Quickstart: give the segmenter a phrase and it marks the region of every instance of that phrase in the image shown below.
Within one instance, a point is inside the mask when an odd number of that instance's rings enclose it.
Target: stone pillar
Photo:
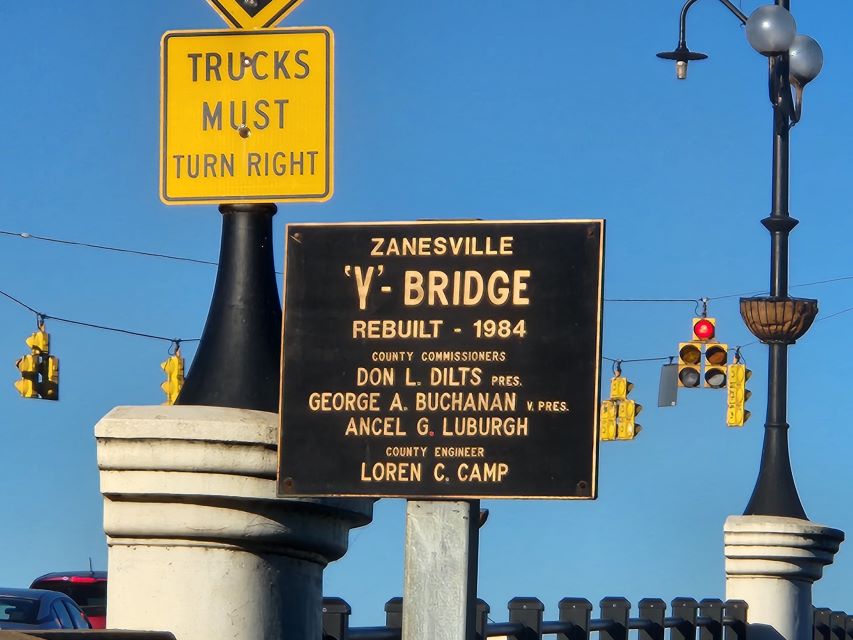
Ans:
[[[322,634],[322,572],[327,563],[345,554],[349,529],[369,523],[372,515],[371,500],[285,499],[276,497],[278,414],[252,410],[196,406],[144,406],[114,408],[95,427],[101,488],[104,499],[104,526],[109,549],[108,628],[172,631],[179,640],[209,640],[216,637],[237,640],[274,640],[320,638]]]
[[[822,576],[823,567],[831,563],[845,535],[842,531],[795,518],[752,515],[748,516],[730,516],[726,521],[724,529],[726,585],[726,599],[747,601],[748,607],[749,636],[751,640],[811,640],[813,636],[812,584]]]

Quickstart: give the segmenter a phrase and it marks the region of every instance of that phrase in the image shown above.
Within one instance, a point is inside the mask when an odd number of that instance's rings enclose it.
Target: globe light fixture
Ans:
[[[746,22],[746,35],[750,45],[758,52],[769,57],[786,53],[793,44],[796,36],[796,23],[790,12],[781,5],[762,5],[750,15]]]
[[[818,43],[809,36],[797,35],[794,40],[789,50],[789,69],[791,81],[802,86],[815,79],[821,71],[823,63],[823,55],[822,50]]]

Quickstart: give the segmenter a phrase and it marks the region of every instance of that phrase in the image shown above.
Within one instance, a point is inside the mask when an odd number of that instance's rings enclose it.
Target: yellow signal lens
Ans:
[[[701,359],[701,350],[697,345],[688,343],[681,346],[679,353],[679,359],[685,363],[690,364],[698,364]]]
[[[717,366],[726,364],[727,360],[727,348],[722,345],[711,345],[706,348],[705,358],[708,363]]]

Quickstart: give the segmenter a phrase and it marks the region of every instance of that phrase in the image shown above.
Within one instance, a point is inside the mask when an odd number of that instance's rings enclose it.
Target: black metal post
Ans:
[[[827,608],[814,608],[813,629],[813,640],[831,640],[831,629],[830,625],[831,619],[831,610]]]
[[[557,640],[589,640],[590,621],[591,617],[592,605],[588,600],[575,598],[562,598],[559,603],[559,621],[573,624],[571,631],[567,633],[557,633]]]
[[[323,606],[322,613],[323,636],[322,640],[347,640],[349,625],[349,618],[351,614],[351,607],[347,602],[340,598],[323,598],[322,605]]]
[[[644,598],[638,603],[639,617],[649,622],[649,627],[638,630],[637,640],[664,640],[665,634],[665,628],[664,624],[665,620],[666,604],[662,599],[652,598]]]
[[[698,604],[696,600],[692,598],[679,597],[672,600],[671,605],[671,610],[672,616],[679,621],[671,627],[670,636],[670,640],[696,640],[696,621]]]
[[[490,607],[487,602],[478,598],[476,601],[476,612],[475,635],[475,640],[487,640],[486,632],[488,621],[488,615],[490,612]]]
[[[403,597],[395,597],[388,600],[385,605],[386,621],[386,626],[390,628],[402,628],[403,608]]]
[[[747,616],[748,606],[745,601],[737,600],[727,600],[724,605],[724,621],[728,620],[725,625],[724,640],[746,640],[747,634],[747,626],[746,622]]]
[[[508,605],[509,617],[509,623],[520,623],[524,629],[515,636],[516,640],[540,640],[542,636],[542,628],[544,609],[544,604],[536,598],[524,597],[516,597],[509,601]]]
[[[628,624],[630,608],[630,602],[626,599],[622,597],[605,597],[600,602],[601,617],[614,623],[605,630],[600,631],[599,636],[601,640],[628,640],[629,634]]]
[[[705,624],[699,628],[699,640],[723,640],[723,602],[718,599],[703,599],[699,604],[699,615],[706,619]]]
[[[216,406],[277,412],[279,401],[282,311],[275,274],[272,239],[272,218],[278,208],[273,204],[228,204],[219,207],[223,220],[222,237],[219,265],[207,321],[194,359],[176,404]]]
[[[767,411],[763,447],[758,476],[754,490],[745,511],[745,515],[770,515],[807,519],[794,482],[788,446],[787,399],[787,357],[788,343],[784,341],[769,342]],[[774,109],[773,118],[772,210],[770,216],[761,221],[771,235],[770,300],[784,300],[788,298],[788,280],[789,234],[799,221],[789,215],[789,136],[793,115],[789,110],[791,92],[788,53],[770,60],[770,94]],[[789,9],[789,0],[777,0],[777,4]]]

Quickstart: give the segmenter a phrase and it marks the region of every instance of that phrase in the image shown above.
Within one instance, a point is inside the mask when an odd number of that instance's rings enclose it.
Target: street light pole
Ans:
[[[787,357],[788,343],[784,341],[769,342],[767,410],[761,460],[756,485],[743,515],[776,515],[808,519],[798,494],[791,469],[788,441],[787,404]],[[790,129],[793,124],[787,109],[783,105],[785,96],[790,96],[788,54],[770,60],[770,82],[774,113],[773,120],[772,210],[770,216],[761,221],[771,235],[770,257],[770,299],[783,300],[788,299],[788,282],[789,234],[799,221],[789,214]],[[790,4],[785,0],[783,7],[788,10]]]
[[[817,313],[817,300],[792,298],[788,294],[788,237],[798,221],[789,215],[789,131],[800,119],[803,86],[816,77],[822,64],[822,54],[816,42],[809,37],[796,35],[796,25],[789,11],[789,0],[776,0],[776,4],[760,7],[748,18],[727,0],[720,0],[746,27],[747,36],[753,48],[769,58],[769,86],[773,117],[772,213],[761,221],[771,235],[770,268],[770,296],[742,298],[740,302],[741,315],[750,331],[769,347],[768,368],[768,400],[762,455],[756,484],[744,515],[764,515],[807,519],[795,486],[789,455],[787,412],[787,349],[809,329]],[[686,13],[697,0],[687,0],[681,11],[678,47],[674,51],[657,54],[662,58],[676,61],[678,79],[686,78],[688,61],[704,59],[707,55],[689,51],[686,45]]]

